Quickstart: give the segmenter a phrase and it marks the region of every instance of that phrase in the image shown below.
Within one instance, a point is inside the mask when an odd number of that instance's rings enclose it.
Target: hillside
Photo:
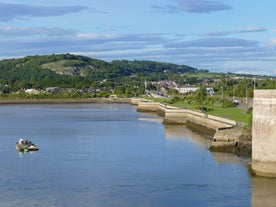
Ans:
[[[40,87],[54,86],[69,87],[83,87],[88,86],[88,84],[100,82],[104,80],[112,80],[112,82],[123,83],[127,80],[145,81],[146,80],[165,80],[174,75],[203,72],[189,66],[149,61],[129,61],[125,60],[108,62],[83,56],[68,54],[61,54],[57,55],[53,54],[54,55],[32,56],[28,56],[23,58],[13,59],[9,59],[0,61],[0,84],[5,84],[12,85],[17,88],[24,87],[30,88],[31,86]]]

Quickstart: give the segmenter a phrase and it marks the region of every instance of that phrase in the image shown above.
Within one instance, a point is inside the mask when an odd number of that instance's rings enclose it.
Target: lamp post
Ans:
[[[202,82],[202,113],[204,113],[204,86]]]
[[[235,97],[235,86],[233,82],[233,86],[232,97],[233,101]]]
[[[221,87],[222,93],[222,106],[224,106],[224,90],[223,86]]]
[[[251,83],[247,83],[246,86],[246,105],[247,107],[248,99],[248,85],[251,85]]]

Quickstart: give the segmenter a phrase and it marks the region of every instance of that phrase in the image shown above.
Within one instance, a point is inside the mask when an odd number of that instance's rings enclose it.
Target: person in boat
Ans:
[[[24,141],[21,137],[18,142],[20,144],[24,144]]]
[[[25,144],[28,145],[29,145],[29,142],[27,138],[26,137]]]

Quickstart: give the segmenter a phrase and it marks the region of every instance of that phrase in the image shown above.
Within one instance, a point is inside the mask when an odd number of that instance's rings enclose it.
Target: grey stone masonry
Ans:
[[[253,109],[253,115],[252,138],[252,169],[257,175],[271,177],[276,177],[276,90],[254,90]]]

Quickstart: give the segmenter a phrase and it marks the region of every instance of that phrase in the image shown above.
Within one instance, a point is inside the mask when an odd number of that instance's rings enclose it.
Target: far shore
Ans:
[[[129,98],[115,98],[117,99],[111,98],[92,98],[88,99],[0,99],[0,105],[3,104],[3,105],[6,104],[55,104],[74,103],[131,103],[131,99]]]

